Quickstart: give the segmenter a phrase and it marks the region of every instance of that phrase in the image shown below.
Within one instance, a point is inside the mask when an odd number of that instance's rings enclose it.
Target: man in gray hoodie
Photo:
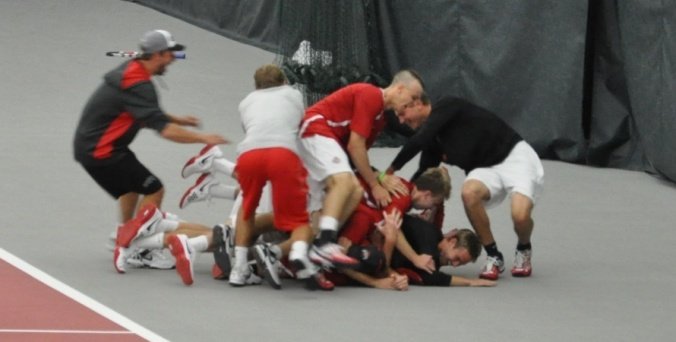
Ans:
[[[160,208],[164,192],[162,182],[142,164],[137,159],[129,146],[141,128],[150,128],[156,130],[163,138],[181,143],[221,144],[228,143],[221,135],[207,134],[185,129],[181,126],[199,126],[199,119],[191,116],[177,116],[169,115],[160,108],[157,93],[150,77],[156,75],[162,75],[175,58],[174,51],[182,51],[186,47],[176,43],[169,32],[162,30],[154,30],[145,33],[140,42],[141,56],[125,62],[105,75],[103,82],[91,96],[85,106],[76,130],[73,143],[75,160],[80,163],[91,177],[108,193],[119,202],[121,223],[128,222],[135,214],[135,210],[148,204],[153,204]]]

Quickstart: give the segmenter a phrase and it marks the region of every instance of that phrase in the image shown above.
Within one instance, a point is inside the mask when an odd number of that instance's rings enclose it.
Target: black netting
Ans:
[[[277,63],[281,65],[291,84],[297,85],[304,93],[308,107],[333,91],[352,83],[365,82],[381,87],[388,85],[389,75],[385,75],[382,65],[373,50],[379,46],[376,6],[370,1],[300,0],[281,1],[279,22],[280,26],[279,49],[277,53]],[[398,146],[402,140],[394,133],[386,132],[376,142],[375,146]]]

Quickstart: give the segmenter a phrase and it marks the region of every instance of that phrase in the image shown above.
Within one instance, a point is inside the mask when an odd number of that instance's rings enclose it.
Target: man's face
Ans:
[[[414,130],[420,127],[425,121],[427,117],[426,113],[428,108],[427,106],[423,105],[421,101],[416,99],[410,102],[403,107],[401,111],[397,111],[396,113],[400,123],[405,124]]]
[[[446,243],[440,252],[441,256],[441,262],[454,267],[458,267],[466,264],[472,261],[472,259],[467,249],[463,247],[456,247],[455,242],[458,240],[452,239]]]
[[[173,52],[169,50],[165,50],[158,53],[158,67],[156,73],[155,71],[155,75],[163,75],[166,71],[168,65],[172,63],[175,59]]]
[[[439,205],[443,202],[443,198],[440,196],[434,196],[430,190],[421,190],[415,189],[415,192],[412,197],[412,207],[416,209],[422,210],[427,209],[431,209]]]
[[[397,113],[401,112],[409,105],[421,96],[422,92],[422,87],[418,84],[414,82],[414,83],[407,86],[403,84],[398,84],[397,87],[396,95],[393,100],[393,105],[392,109]]]

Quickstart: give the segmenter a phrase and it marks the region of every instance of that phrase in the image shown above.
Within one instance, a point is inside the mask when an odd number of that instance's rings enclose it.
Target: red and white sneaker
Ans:
[[[115,268],[118,273],[123,274],[126,272],[126,265],[129,252],[127,248],[118,246],[115,246],[113,253],[113,264]]]
[[[212,268],[211,273],[213,278],[217,280],[224,280],[228,279],[229,274],[227,274],[220,268],[218,264],[214,263],[212,266]]]
[[[479,276],[480,278],[494,281],[498,279],[500,273],[504,272],[504,261],[498,257],[488,256],[485,264]]]
[[[155,224],[164,218],[164,213],[153,204],[147,204],[138,211],[136,216],[118,228],[116,240],[116,246],[129,247],[132,241],[140,237],[155,234]]]
[[[529,277],[532,272],[531,260],[532,250],[527,250],[521,251],[517,250],[515,253],[515,258],[513,267],[511,271],[513,277]]]
[[[211,168],[213,164],[213,160],[223,156],[222,152],[218,146],[214,145],[206,145],[199,153],[198,155],[194,156],[187,161],[182,170],[181,174],[184,179],[194,174],[208,172]]]
[[[306,289],[313,291],[316,290],[327,291],[331,291],[335,288],[335,284],[331,280],[327,279],[323,271],[320,271],[315,273],[315,274],[304,280]]]
[[[185,285],[191,285],[193,282],[193,252],[188,243],[188,237],[183,234],[178,234],[176,235],[169,235],[168,242],[169,248],[176,261],[176,270]]]
[[[359,261],[345,254],[342,247],[335,243],[328,242],[318,246],[313,244],[308,254],[311,261],[323,267],[329,268],[332,267],[353,267],[358,265]]]
[[[188,189],[182,196],[178,207],[182,209],[195,202],[199,202],[210,199],[211,197],[209,190],[212,185],[218,184],[218,181],[212,176],[208,173],[204,173],[196,180],[195,184]]]

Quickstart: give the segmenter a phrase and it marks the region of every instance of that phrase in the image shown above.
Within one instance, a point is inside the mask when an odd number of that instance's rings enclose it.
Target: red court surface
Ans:
[[[160,341],[165,340],[126,318],[35,268],[0,248],[0,341],[143,341],[147,340]]]

